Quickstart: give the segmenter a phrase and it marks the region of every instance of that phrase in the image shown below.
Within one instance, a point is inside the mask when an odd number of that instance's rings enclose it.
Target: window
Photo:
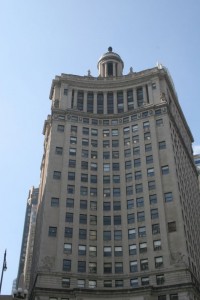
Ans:
[[[148,184],[148,189],[150,190],[154,190],[156,187],[155,181],[153,180],[154,181],[149,181]]]
[[[90,169],[93,171],[97,171],[98,167],[97,163],[95,163],[91,162]]]
[[[73,228],[65,227],[65,237],[70,238],[72,238],[73,234]]]
[[[103,159],[109,159],[110,157],[110,152],[106,151],[107,152],[103,152]]]
[[[115,159],[119,158],[119,151],[112,151],[112,158]]]
[[[111,209],[111,203],[109,202],[103,202],[103,210],[106,211],[110,211]]]
[[[97,231],[95,230],[90,230],[89,235],[89,239],[92,240],[97,240]]]
[[[78,91],[77,98],[77,109],[81,111],[83,110],[83,106],[84,94],[82,91]]]
[[[150,140],[151,139],[151,135],[150,132],[145,132],[144,135],[144,140]]]
[[[104,96],[103,93],[98,93],[97,96],[97,114],[103,114],[104,108],[104,102],[103,104],[104,100]]]
[[[71,271],[71,260],[64,259],[63,262],[63,271],[67,271],[67,272]]]
[[[138,287],[138,278],[132,278],[134,279],[130,279],[130,286],[133,288]]]
[[[133,90],[128,90],[127,93],[127,101],[128,111],[135,109],[134,108],[134,103],[133,94]]]
[[[80,209],[87,209],[87,200],[80,200]]]
[[[77,144],[77,137],[71,136],[70,137],[70,144],[74,145]]]
[[[139,167],[141,165],[141,161],[139,157],[138,159],[134,159],[134,167]]]
[[[161,275],[156,275],[156,281],[157,285],[161,285],[164,284],[165,281],[164,274],[159,274]]]
[[[59,171],[54,171],[53,174],[53,179],[57,179],[57,180],[61,179],[61,172]]]
[[[138,264],[136,260],[135,261],[131,261],[130,264],[130,271],[131,273],[139,271],[138,270]]]
[[[140,171],[136,171],[135,174],[135,180],[139,180],[142,179],[142,172]]]
[[[80,214],[79,217],[79,223],[82,224],[87,224],[87,215],[83,214]]]
[[[69,254],[73,253],[72,252],[72,244],[70,243],[64,243],[64,253]]]
[[[138,87],[136,91],[137,97],[137,103],[138,107],[142,106],[143,104],[143,89],[141,86],[139,89]]]
[[[168,222],[168,232],[170,233],[171,232],[175,232],[176,230],[176,222],[174,221],[172,222]]]
[[[144,211],[140,211],[142,212],[137,212],[137,221],[140,222],[145,221],[145,215]]]
[[[74,206],[74,199],[70,198],[67,198],[66,201],[66,207],[73,208]]]
[[[77,134],[77,126],[75,126],[71,125],[71,133],[75,135]]]
[[[90,215],[90,225],[97,225],[97,216]]]
[[[68,172],[68,180],[75,180],[75,172]]]
[[[82,161],[81,164],[81,169],[86,170],[88,169],[88,162],[84,161]]]
[[[93,159],[97,159],[98,157],[97,151],[91,151],[91,158]]]
[[[154,168],[148,168],[147,171],[147,176],[150,177],[155,175],[154,170]]]
[[[121,209],[121,202],[119,201],[113,201],[113,210],[116,211],[120,211]],[[114,218],[115,221],[115,217],[117,217],[116,215]],[[118,224],[113,223],[116,225]]]
[[[112,129],[112,136],[118,136],[119,134],[118,129]]]
[[[163,119],[157,119],[156,122],[156,126],[162,126],[163,124]]]
[[[57,155],[62,155],[63,151],[63,148],[61,147],[56,147],[55,152]]]
[[[134,144],[139,142],[139,135],[136,135],[132,137],[132,140]]]
[[[161,233],[160,232],[160,225],[158,224],[153,224],[152,227],[152,233],[153,235]]]
[[[131,160],[129,161],[125,161],[125,169],[130,169],[132,167],[132,163]]]
[[[118,93],[117,91],[117,107],[118,113],[124,112],[124,108],[123,97],[123,91],[119,91]]]
[[[112,163],[112,170],[115,171],[119,171],[120,170],[120,166],[119,163]]]
[[[76,149],[74,148],[69,148],[69,155],[74,156],[76,156]]]
[[[138,229],[138,236],[141,237],[145,237],[146,235],[146,227],[144,226],[140,227]]]
[[[92,257],[96,257],[97,255],[97,247],[95,246],[89,246],[89,256]]]
[[[85,286],[85,280],[83,279],[78,279],[78,280],[77,284],[79,288],[84,288]]]
[[[93,274],[97,272],[97,263],[95,262],[89,262],[89,273],[93,273]]]
[[[132,214],[128,214],[127,216],[127,220],[128,224],[131,224],[135,222],[135,215],[133,212]]]
[[[162,175],[170,174],[169,173],[169,167],[167,164],[166,166],[162,166],[161,169]]]
[[[88,187],[81,186],[80,189],[80,195],[85,196],[89,195],[88,194]]]
[[[149,277],[142,277],[141,280],[141,285],[144,286],[145,285],[149,285]]]
[[[84,127],[82,129],[82,134],[85,135],[89,135],[89,129],[90,128]]]
[[[104,187],[103,192],[104,197],[110,197],[111,193],[110,188],[105,188]]]
[[[138,193],[142,193],[143,191],[143,186],[141,182],[140,184],[136,184],[135,187],[136,195]]]
[[[129,255],[136,255],[137,253],[137,248],[135,244],[131,244],[133,245],[129,245]]]
[[[103,164],[104,173],[105,172],[109,172],[110,170],[110,164]]]
[[[93,183],[97,183],[97,175],[91,175],[90,178],[90,182]]]
[[[52,237],[56,237],[57,233],[57,227],[54,227],[50,226],[49,229],[48,235]]]
[[[149,121],[145,121],[147,122],[143,122],[143,129],[146,130],[144,131],[149,130],[150,126]]]
[[[97,188],[90,188],[90,196],[97,196]]]
[[[104,280],[104,286],[105,288],[109,288],[112,287],[112,280]]]
[[[67,212],[65,218],[65,222],[73,223],[71,222],[73,222],[73,213],[71,213]]]
[[[143,207],[144,205],[144,198],[142,197],[138,198],[136,198],[136,203],[137,207]]]
[[[124,135],[126,135],[130,133],[130,127],[124,127],[123,130]]]
[[[124,140],[124,146],[129,146],[130,144],[130,137],[126,138]]]
[[[155,257],[155,268],[159,268],[163,266],[163,257],[161,256],[157,257]]]
[[[120,188],[113,188],[113,197],[119,197],[121,192],[120,193]]]
[[[127,200],[127,209],[130,209],[134,208],[134,199],[131,199]]]
[[[111,240],[111,231],[104,231],[103,234],[103,240],[105,241],[107,241]]]
[[[128,182],[132,181],[132,173],[127,173],[126,175],[125,173],[126,182]]]
[[[112,273],[112,263],[104,263],[104,274],[108,274]]]
[[[104,142],[103,140],[103,148],[109,148],[110,146],[110,141],[109,140],[105,140]]]
[[[123,273],[123,263],[121,262],[115,262],[115,273]]]
[[[145,242],[139,244],[139,249],[140,253],[144,253],[147,252],[147,243]]]
[[[114,225],[121,225],[121,215],[115,215],[114,218]],[[121,209],[121,206],[120,207]]]
[[[140,262],[140,266],[141,270],[148,270],[148,259],[141,259]]]
[[[155,194],[151,195],[149,195],[149,199],[150,205],[158,203],[157,202],[157,195]]]
[[[126,189],[126,195],[128,196],[129,195],[133,195],[133,186],[131,185],[132,186],[127,186]]]
[[[134,124],[133,126],[132,124],[132,132],[134,132],[138,131],[138,124]]]
[[[165,141],[161,141],[160,143],[159,141],[159,150],[166,149],[166,142]]]
[[[105,184],[109,184],[110,182],[110,176],[108,175],[104,175],[103,178],[103,183]]]
[[[113,183],[120,183],[120,175],[113,175]],[[118,191],[120,194],[120,189],[113,189],[113,194],[114,196],[117,195]]]
[[[161,109],[156,109],[155,111],[155,115],[160,115],[162,113]]]
[[[81,182],[88,182],[88,174],[81,173]]]
[[[149,144],[145,144],[145,152],[148,152],[152,150],[152,144],[150,142]]]
[[[60,132],[64,132],[64,125],[58,125],[57,127],[57,131]]]
[[[140,153],[140,148],[138,145],[137,147],[133,147],[133,155],[139,155]]]
[[[94,211],[98,210],[97,209],[97,202],[95,201],[90,201],[90,209]]]
[[[158,300],[166,300],[166,295],[158,295]],[[176,300],[178,300],[177,298]]]
[[[146,156],[146,163],[148,164],[153,163],[153,156],[151,154],[150,156]]]
[[[59,198],[52,197],[51,200],[51,207],[58,207],[59,205]]]
[[[156,207],[155,209],[151,209],[151,219],[157,219],[159,217],[158,210]]]
[[[128,239],[135,239],[136,237],[136,229],[134,228],[130,229],[128,231]]]
[[[113,101],[114,103],[113,99],[114,101],[113,97],[113,93],[112,92],[108,92],[110,93],[107,93],[107,113],[109,114],[113,114],[114,112],[114,105]],[[112,64],[109,64],[108,67],[111,66],[112,68]],[[111,75],[113,74],[109,74],[107,75]]]
[[[80,273],[86,272],[86,262],[84,261],[78,261],[78,272],[82,272]]]
[[[70,278],[62,278],[62,287],[67,288],[71,287],[70,286]]]
[[[118,257],[123,255],[122,247],[120,246],[115,246],[114,253],[116,257]]]
[[[112,147],[119,147],[119,141],[117,140],[112,140]]]
[[[120,230],[114,230],[114,240],[122,240],[122,231]]]
[[[164,193],[164,198],[165,202],[169,202],[173,201],[173,197],[172,192],[167,192],[169,193]]]
[[[87,230],[85,229],[79,229],[79,239],[86,239],[87,237]]]
[[[76,166],[76,161],[75,160],[71,160],[70,158],[68,166],[72,168],[75,168]]]
[[[161,249],[161,240],[155,240],[153,241],[153,245],[154,251],[162,250]]]
[[[104,129],[103,132],[103,136],[106,137],[110,136],[110,132],[109,129]]]
[[[93,112],[93,108],[94,96],[93,92],[88,92],[87,95],[87,112],[93,113],[91,112]]]
[[[78,245],[78,255],[81,256],[85,256],[86,254],[86,246],[84,245]]]
[[[131,155],[131,149],[127,149],[125,150],[124,151],[124,156],[126,157],[130,157]]]
[[[94,136],[98,136],[98,129],[93,129],[92,127],[91,131],[91,135]]]
[[[104,216],[103,219],[103,225],[111,225],[111,216]]]
[[[97,140],[93,140],[92,138],[91,143],[92,147],[98,147],[98,141]]]
[[[67,185],[67,193],[70,194],[74,194],[75,192],[75,186],[73,185]]]
[[[105,246],[104,249],[104,257],[111,257],[112,255],[112,250],[111,246]]]
[[[178,300],[178,294],[170,294],[170,300]]]

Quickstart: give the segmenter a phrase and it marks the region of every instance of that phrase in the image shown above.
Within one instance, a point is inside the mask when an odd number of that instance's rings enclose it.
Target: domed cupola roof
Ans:
[[[109,77],[114,76],[114,77],[118,76],[122,76],[122,72],[123,70],[124,64],[120,56],[116,53],[112,51],[112,47],[108,47],[108,52],[104,53],[100,58],[97,65],[99,72],[99,76],[104,77]]]

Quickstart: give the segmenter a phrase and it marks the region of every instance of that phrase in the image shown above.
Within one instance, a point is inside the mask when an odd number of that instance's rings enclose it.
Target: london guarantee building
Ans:
[[[131,67],[129,74],[123,75],[123,60],[110,47],[98,62],[99,77],[92,77],[89,71],[87,76],[64,74],[55,77],[51,85],[50,98],[52,103],[51,112],[44,124],[44,154],[42,159],[36,231],[29,291],[30,299],[52,300],[97,299],[101,300],[108,298],[124,300],[150,299],[163,300],[200,299],[199,285],[200,279],[200,237],[199,233],[200,223],[200,201],[197,174],[193,159],[192,146],[193,138],[182,111],[170,76],[166,68],[161,65],[139,72],[134,72]]]

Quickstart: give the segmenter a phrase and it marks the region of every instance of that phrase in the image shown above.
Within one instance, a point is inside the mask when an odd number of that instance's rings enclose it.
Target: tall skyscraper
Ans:
[[[193,138],[180,106],[172,80],[166,68],[160,65],[154,68],[135,73],[131,67],[129,74],[123,75],[123,60],[110,48],[98,61],[99,77],[93,77],[88,70],[88,76],[64,74],[55,77],[51,85],[50,98],[52,103],[51,112],[44,124],[44,154],[42,159],[36,232],[34,244],[33,260],[29,290],[30,299],[93,299],[101,300],[108,298],[124,300],[138,299],[178,300],[200,299],[199,285],[200,279],[200,237],[199,233],[200,223],[200,200],[197,175],[191,145]]]

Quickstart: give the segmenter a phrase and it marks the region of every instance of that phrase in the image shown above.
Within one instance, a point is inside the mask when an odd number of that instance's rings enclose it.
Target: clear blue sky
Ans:
[[[8,269],[4,274],[2,294],[11,294],[12,281],[16,278],[19,258],[26,202],[29,188],[33,185],[37,187],[39,183],[40,173],[40,166],[43,149],[43,140],[42,129],[45,118],[50,112],[49,93],[52,79],[57,75],[64,73],[83,75],[90,69],[93,76],[97,76],[97,61],[102,54],[107,51],[108,46],[112,46],[114,51],[120,54],[125,64],[124,74],[128,73],[130,66],[136,71],[154,67],[158,61],[168,68],[173,78],[182,108],[195,139],[195,147],[200,154],[200,107],[199,103],[200,69],[200,0],[185,1],[181,0],[47,0],[7,0],[1,1],[0,18],[0,98],[1,106],[0,129],[1,144],[0,151],[0,165],[1,169],[0,182],[1,189],[0,218],[0,267],[1,267],[5,248],[7,248],[7,259]]]

